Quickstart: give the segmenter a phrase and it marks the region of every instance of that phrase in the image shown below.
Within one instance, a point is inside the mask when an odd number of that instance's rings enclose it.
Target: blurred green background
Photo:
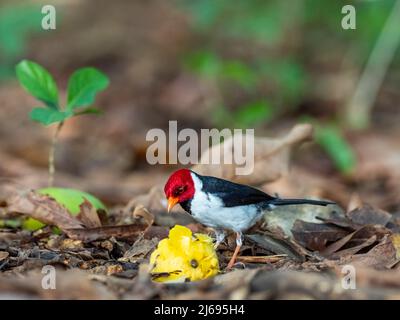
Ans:
[[[365,68],[390,16],[399,1],[391,0],[368,1],[274,0],[219,0],[77,1],[0,1],[0,84],[3,105],[19,99],[14,95],[24,96],[23,90],[9,90],[10,86],[15,86],[14,65],[23,58],[29,58],[41,64],[55,74],[58,81],[64,85],[69,74],[78,67],[92,64],[111,76],[111,87],[99,102],[107,112],[115,109],[93,127],[112,127],[98,132],[97,137],[105,136],[118,140],[123,135],[133,151],[126,156],[126,143],[121,146],[125,153],[121,158],[121,171],[128,170],[138,164],[139,145],[145,131],[156,126],[167,127],[167,119],[179,119],[183,126],[202,127],[256,128],[260,134],[282,130],[298,121],[311,122],[316,126],[316,140],[337,171],[344,173],[352,172],[357,162],[353,149],[347,138],[355,128],[365,130],[376,128],[391,129],[397,122],[396,112],[399,99],[399,51],[396,46],[400,32],[386,30],[386,46],[381,51],[390,53],[389,58],[378,52],[372,74],[383,68],[384,79],[370,79],[379,90],[368,96],[369,86],[358,87]],[[86,170],[94,163],[107,163],[110,145],[103,150],[97,150],[87,163],[71,165],[66,159],[63,165],[66,171],[77,172]],[[41,7],[45,4],[53,4],[57,10],[57,30],[44,30],[40,29]],[[341,23],[344,16],[342,7],[349,4],[356,8],[356,30],[344,30]],[[65,154],[79,149],[81,138],[71,143]],[[30,112],[23,100],[17,103],[23,114]],[[3,142],[10,137],[11,128],[0,132]],[[18,154],[14,147],[7,146],[9,151]],[[354,106],[360,102],[368,106]],[[4,116],[2,122],[11,120]],[[358,116],[351,116],[355,109]]]

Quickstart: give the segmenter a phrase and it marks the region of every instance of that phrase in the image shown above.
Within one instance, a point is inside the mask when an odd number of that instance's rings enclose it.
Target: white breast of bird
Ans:
[[[191,203],[191,213],[194,219],[209,227],[223,229],[228,229],[237,232],[241,232],[246,230],[253,226],[262,215],[255,205],[250,205],[230,207],[225,207],[221,199],[211,194],[202,191],[202,183],[199,178],[192,174],[192,179],[193,179],[196,191]]]

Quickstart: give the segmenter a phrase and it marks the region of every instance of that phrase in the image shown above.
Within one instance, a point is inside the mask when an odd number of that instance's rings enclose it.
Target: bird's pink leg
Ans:
[[[236,247],[232,257],[231,258],[226,269],[228,270],[232,269],[233,265],[234,265],[237,257],[240,251],[240,250],[242,243],[242,234],[238,232],[237,231],[236,242]]]

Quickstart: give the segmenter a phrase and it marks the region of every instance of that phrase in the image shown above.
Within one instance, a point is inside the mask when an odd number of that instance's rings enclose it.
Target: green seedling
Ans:
[[[48,188],[38,190],[39,193],[48,195],[53,198],[60,204],[66,207],[72,215],[77,215],[80,211],[79,207],[85,197],[96,209],[101,209],[106,210],[105,206],[96,198],[89,194],[78,190],[59,188],[52,188],[53,184],[55,171],[54,156],[59,134],[65,121],[75,116],[87,114],[98,114],[101,112],[96,108],[92,107],[96,94],[105,89],[109,84],[109,80],[107,76],[95,68],[87,67],[79,69],[72,74],[68,81],[67,96],[67,100],[64,107],[60,107],[58,89],[56,83],[50,73],[44,68],[38,64],[28,60],[23,60],[16,67],[16,75],[22,87],[30,94],[43,103],[40,107],[33,108],[29,115],[31,119],[46,126],[56,124],[57,126],[53,137],[48,159],[49,171],[49,175]],[[30,230],[35,230],[45,225],[34,219],[29,218],[25,220],[23,226]]]
[[[86,114],[100,113],[99,110],[91,106],[95,99],[96,94],[104,89],[109,85],[109,81],[108,77],[95,68],[86,67],[78,70],[73,73],[68,81],[67,98],[66,106],[62,108],[59,103],[58,88],[53,78],[49,72],[41,66],[31,61],[23,60],[16,67],[16,75],[22,87],[28,92],[44,104],[44,106],[34,108],[30,113],[30,118],[35,121],[45,125],[57,124],[57,128],[54,134],[51,147],[49,153],[49,188],[53,185],[55,171],[54,162],[54,154],[59,134],[65,121],[70,118],[76,116]]]

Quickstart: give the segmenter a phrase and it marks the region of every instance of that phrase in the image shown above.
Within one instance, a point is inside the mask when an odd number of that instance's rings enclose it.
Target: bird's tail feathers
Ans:
[[[307,204],[313,205],[326,206],[332,204],[336,204],[336,203],[329,201],[316,200],[304,199],[282,199],[276,198],[269,203],[276,206],[286,205],[290,205]]]

